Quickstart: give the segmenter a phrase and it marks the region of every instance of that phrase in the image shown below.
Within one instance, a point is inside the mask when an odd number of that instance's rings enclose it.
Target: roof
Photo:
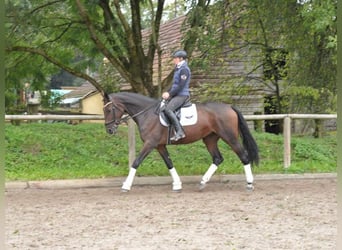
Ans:
[[[87,97],[99,91],[90,83],[88,81],[80,86],[75,88],[63,96],[63,100],[60,102],[63,104],[72,104],[78,102],[78,101]]]
[[[185,15],[173,19],[166,22],[160,25],[159,36],[158,43],[162,51],[161,59],[162,71],[162,79],[166,78],[171,71],[172,71],[174,67],[172,63],[172,58],[171,56],[174,51],[181,48],[182,44],[181,45],[183,35],[182,33],[182,29],[186,19]],[[157,84],[158,60],[158,54],[157,50],[154,59],[153,67],[154,75],[154,84]],[[142,31],[142,35],[146,46],[148,44],[147,40],[151,33],[151,29],[147,29]]]
[[[81,98],[66,98],[62,100],[61,103],[62,104],[73,104],[78,102]]]
[[[171,58],[172,51],[173,52],[181,46],[182,34],[182,27],[186,18],[186,16],[180,16],[165,23],[161,24],[160,28],[159,37],[159,44],[162,50],[163,50],[163,54]]]
[[[72,90],[68,93],[64,95],[64,98],[80,98],[82,99],[93,93],[97,92],[97,90],[91,83],[87,82]]]
[[[67,94],[73,90],[61,89],[51,89],[51,91],[54,95],[59,96],[65,96],[63,95]]]

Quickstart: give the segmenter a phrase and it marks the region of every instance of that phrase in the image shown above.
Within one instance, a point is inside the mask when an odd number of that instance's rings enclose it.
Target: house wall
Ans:
[[[263,96],[261,95],[248,95],[246,96],[233,96],[233,101],[232,105],[239,109],[243,115],[249,115],[262,114],[263,112]],[[247,123],[249,127],[249,129],[254,130],[256,129],[256,126],[262,126],[258,129],[264,130],[264,122],[259,123],[258,125],[256,121],[247,121]]]
[[[100,93],[96,93],[94,94],[89,96],[83,99],[82,98],[81,108],[81,112],[84,114],[96,114],[103,115],[103,98],[101,94]],[[92,120],[88,122],[92,122],[103,123],[103,121],[99,120]]]
[[[93,95],[87,97],[82,100],[82,107],[81,109],[83,114],[103,114],[103,98],[101,94],[99,93],[97,93]]]

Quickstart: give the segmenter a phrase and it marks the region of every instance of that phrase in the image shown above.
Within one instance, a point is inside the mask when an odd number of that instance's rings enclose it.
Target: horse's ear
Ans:
[[[103,99],[104,103],[106,103],[110,102],[110,97],[105,91],[103,94]]]

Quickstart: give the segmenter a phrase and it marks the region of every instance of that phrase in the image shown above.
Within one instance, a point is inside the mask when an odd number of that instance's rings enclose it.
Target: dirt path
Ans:
[[[336,179],[315,179],[306,180],[257,181],[253,192],[246,192],[242,182],[216,183],[209,183],[204,192],[198,192],[196,184],[183,185],[183,193],[172,193],[169,186],[134,186],[129,194],[121,194],[119,188],[106,188],[55,190],[47,190],[31,189],[6,191],[6,245],[8,249],[92,249],[97,250],[106,249],[171,249],[256,249],[260,250],[271,249],[318,249],[331,250],[336,249],[337,223]]]

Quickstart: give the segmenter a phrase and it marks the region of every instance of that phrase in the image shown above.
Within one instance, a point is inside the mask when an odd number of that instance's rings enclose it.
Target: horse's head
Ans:
[[[124,111],[120,104],[121,103],[115,103],[113,99],[110,95],[106,94],[104,96],[104,105],[103,109],[105,122],[105,125],[107,133],[111,134],[115,134],[119,125],[121,121],[121,118],[124,113]]]

